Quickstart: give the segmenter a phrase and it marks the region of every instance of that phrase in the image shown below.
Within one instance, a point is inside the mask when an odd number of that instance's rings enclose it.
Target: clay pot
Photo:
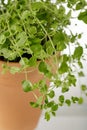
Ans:
[[[34,101],[35,99],[35,98],[32,93],[32,92],[27,93],[23,92],[21,85],[21,81],[25,79],[25,77],[24,73],[17,73],[13,75],[8,72],[5,74],[1,74],[2,69],[1,67],[2,63],[0,60],[0,130],[34,130],[38,122],[41,112],[42,111],[38,108],[33,108],[29,105],[29,101]],[[38,80],[43,78],[43,75],[38,72],[37,68],[32,71],[32,72],[28,74],[29,80],[31,80],[33,83],[38,81]],[[10,63],[11,66],[19,66],[19,64],[17,63]],[[38,95],[38,92],[37,93]]]

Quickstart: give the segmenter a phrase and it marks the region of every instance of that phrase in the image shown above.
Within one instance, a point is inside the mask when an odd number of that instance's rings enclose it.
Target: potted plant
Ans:
[[[45,118],[47,121],[50,120],[50,116],[54,115],[55,117],[57,109],[65,104],[69,106],[73,103],[77,103],[81,104],[83,101],[83,97],[71,96],[69,100],[65,98],[64,93],[68,93],[71,87],[76,86],[77,78],[74,72],[77,66],[81,69],[77,72],[79,76],[83,76],[82,68],[83,68],[82,62],[82,58],[84,58],[84,49],[81,45],[78,40],[81,38],[82,34],[73,34],[72,29],[69,28],[71,23],[71,19],[73,19],[72,15],[73,11],[79,11],[79,15],[76,17],[80,20],[83,20],[83,22],[87,23],[87,9],[86,11],[87,4],[85,0],[72,0],[74,1],[66,0],[56,0],[54,3],[50,0],[9,0],[7,1],[1,0],[0,9],[0,71],[6,74],[0,74],[0,129],[5,130],[3,129],[10,130],[33,130],[36,126],[37,122],[41,113],[41,110],[45,109]],[[55,87],[58,91],[61,89],[62,94],[58,96],[57,102],[54,98],[55,96]],[[86,85],[82,84],[81,87],[82,91],[86,94],[87,89]],[[64,50],[68,48],[69,50],[69,54],[64,53]],[[73,52],[72,51],[71,45],[75,45]],[[49,82],[53,82],[50,88],[49,86]],[[67,34],[66,28],[69,32]]]

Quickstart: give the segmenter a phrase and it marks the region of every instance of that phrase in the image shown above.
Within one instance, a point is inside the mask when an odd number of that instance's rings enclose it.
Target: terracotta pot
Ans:
[[[41,110],[32,108],[29,104],[29,101],[34,101],[35,99],[32,93],[33,92],[27,93],[23,92],[21,85],[21,81],[25,79],[25,77],[23,73],[17,73],[13,75],[9,73],[9,72],[5,74],[1,74],[2,69],[1,68],[2,63],[0,60],[0,130],[34,130],[38,122],[41,112]],[[43,78],[43,75],[39,73],[37,69],[35,69],[30,73],[28,75],[29,79],[33,82],[37,82],[39,79]],[[19,66],[18,63],[10,63],[11,66]],[[37,93],[38,95],[38,92]]]

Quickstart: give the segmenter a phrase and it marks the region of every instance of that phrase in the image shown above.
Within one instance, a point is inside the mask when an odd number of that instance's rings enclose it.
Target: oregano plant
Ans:
[[[72,19],[76,19],[83,22],[83,24],[87,24],[87,0],[54,0],[56,1],[48,0],[10,0],[6,1],[4,0],[0,0],[0,59],[9,62],[19,62],[20,67],[11,66],[11,67],[6,64],[3,64],[3,72],[9,71],[13,74],[18,73],[25,71],[30,67],[37,67],[39,72],[43,74],[43,79],[34,84],[29,81],[27,75],[22,82],[22,87],[25,92],[33,92],[36,99],[36,102],[31,101],[30,104],[32,107],[36,108],[38,107],[45,110],[45,118],[47,121],[50,120],[51,115],[55,116],[58,108],[64,105],[70,106],[74,103],[82,104],[83,100],[82,96],[80,97],[72,95],[68,100],[63,94],[68,93],[71,87],[77,87],[77,82],[76,69],[78,65],[80,72],[77,71],[78,76],[81,77],[85,76],[82,70],[83,66],[82,59],[86,60],[84,57],[84,48],[79,41],[84,34],[79,33],[75,34],[73,33],[72,28],[70,28]],[[80,88],[85,95],[87,95],[87,85],[82,84]],[[58,92],[60,88],[62,94],[58,95],[57,100],[54,99],[56,95],[55,92],[55,87]],[[39,98],[33,91],[37,89],[40,93]],[[46,82],[47,78],[52,84],[50,88]],[[73,16],[73,12],[76,12],[78,15],[75,17]],[[67,48],[69,53],[63,53]],[[73,52],[72,50],[72,46],[74,46]],[[85,45],[85,46],[87,50],[87,45]],[[67,31],[65,31],[68,30],[68,34]]]

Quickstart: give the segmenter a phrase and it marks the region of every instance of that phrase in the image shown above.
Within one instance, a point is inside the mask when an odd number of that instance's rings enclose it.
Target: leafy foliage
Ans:
[[[31,101],[30,103],[32,107],[36,108],[45,109],[45,119],[49,122],[51,115],[55,116],[58,108],[66,104],[69,106],[73,103],[77,103],[79,104],[83,103],[83,97],[74,97],[73,95],[68,99],[65,98],[64,93],[67,93],[70,89],[72,87],[77,85],[77,78],[74,73],[77,66],[82,70],[83,66],[81,59],[84,58],[84,49],[79,42],[79,40],[83,35],[78,33],[73,35],[72,29],[69,29],[71,23],[71,19],[73,19],[73,11],[79,11],[79,16],[78,14],[77,19],[83,21],[87,25],[87,2],[84,0],[56,0],[55,3],[50,0],[8,0],[7,3],[3,0],[1,0],[0,3],[0,59],[10,62],[10,61],[19,62],[20,68],[14,66],[10,67],[3,64],[4,72],[9,70],[13,74],[26,70],[29,67],[37,67],[39,72],[43,75],[43,79],[42,79],[36,83],[31,83],[26,73],[26,81],[25,78],[22,82],[22,87],[25,92],[33,91],[33,93],[36,99],[36,102]],[[61,88],[62,95],[58,95],[58,101],[55,101],[54,99],[56,95],[54,89],[55,87],[57,89]],[[87,85],[81,85],[81,90],[87,95]],[[47,80],[53,83],[52,88],[48,89]],[[38,98],[34,92],[37,88],[41,95]],[[84,76],[83,70],[77,72],[80,77]],[[69,54],[64,54],[65,49],[69,49]],[[75,46],[72,54],[72,48],[69,47],[73,45]],[[68,33],[66,32],[66,28],[70,32]]]
[[[83,21],[83,22],[87,24],[87,10],[85,10],[85,11],[80,13],[78,17],[78,19]]]
[[[24,91],[24,92],[28,92],[32,90],[32,85],[29,81],[25,80],[23,81],[22,82],[22,87]]]

